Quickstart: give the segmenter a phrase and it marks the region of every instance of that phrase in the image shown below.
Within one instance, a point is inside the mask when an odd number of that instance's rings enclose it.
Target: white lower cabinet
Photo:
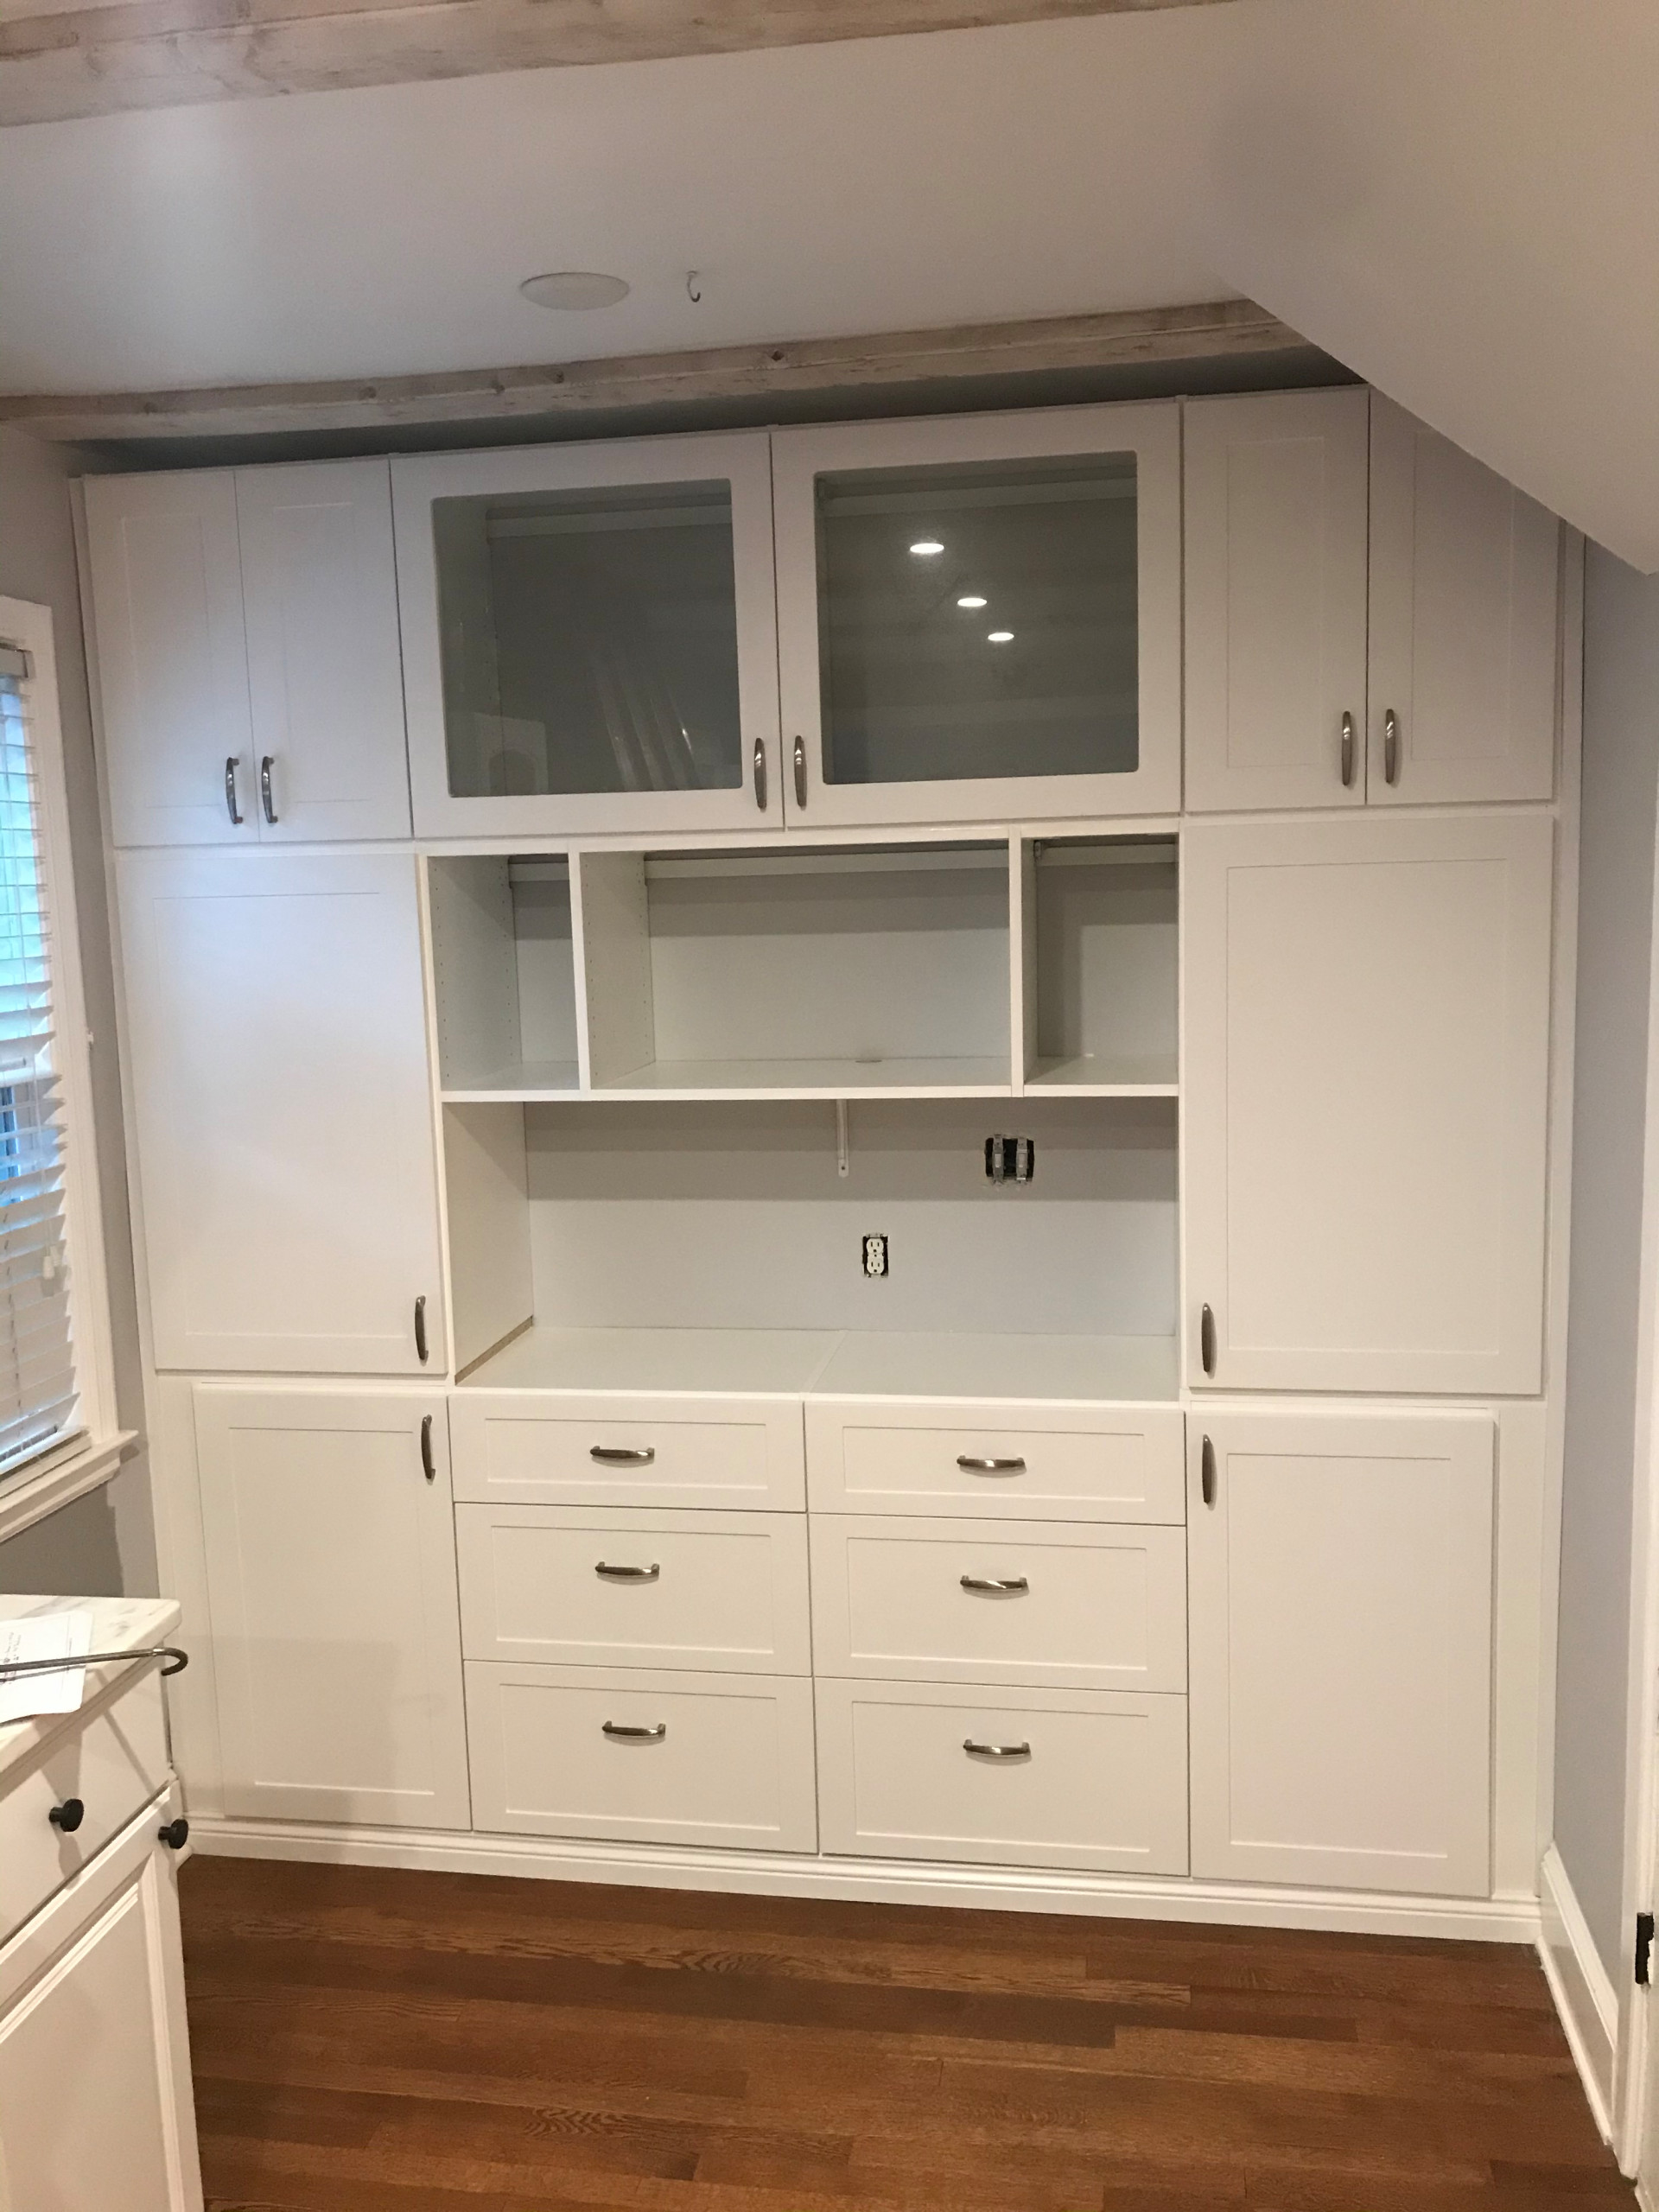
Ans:
[[[237,1815],[391,1826],[464,1827],[468,1824],[468,1791],[445,1395],[414,1390],[260,1389],[202,1384],[194,1393],[200,1493],[216,1662],[226,1810]]]
[[[1477,1896],[1490,1890],[1491,1636],[1495,1430],[1488,1414],[1198,1409],[1189,1418],[1192,1871],[1196,1875],[1313,1885]]]
[[[686,1672],[468,1663],[466,1669],[474,1824],[480,1830],[810,1853],[817,1847],[811,1683],[806,1679]]]
[[[826,1853],[1168,1874],[1187,1872],[1186,1703],[1179,1694],[1139,1695],[819,1680],[817,1687],[821,1840]]]

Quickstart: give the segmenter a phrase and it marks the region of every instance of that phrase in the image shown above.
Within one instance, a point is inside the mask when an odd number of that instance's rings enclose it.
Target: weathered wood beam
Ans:
[[[733,402],[782,401],[802,394],[885,389],[1122,368],[1176,366],[1310,351],[1305,340],[1252,302],[1236,300],[1209,304],[972,326],[854,339],[838,338],[447,373],[117,394],[0,396],[0,420],[54,440],[85,442],[380,430],[391,427],[547,420]]]
[[[0,0],[0,124],[46,121],[122,111],[533,68],[661,58],[1185,6],[1225,4],[1227,0],[107,0],[101,5]]]

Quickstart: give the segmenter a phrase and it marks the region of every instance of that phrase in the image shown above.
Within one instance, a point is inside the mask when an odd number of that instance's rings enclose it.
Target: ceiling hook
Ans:
[[[686,286],[688,296],[692,303],[700,303],[702,296],[701,272],[696,270],[687,271]]]

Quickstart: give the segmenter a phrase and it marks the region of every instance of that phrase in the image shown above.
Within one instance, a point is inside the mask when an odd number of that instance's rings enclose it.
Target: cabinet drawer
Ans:
[[[822,1848],[827,1853],[1184,1874],[1187,1871],[1186,1706],[1183,1697],[1052,1691],[978,1692],[959,1688],[821,1681],[817,1686]],[[969,1745],[1010,1748],[1010,1756],[976,1755]]]
[[[1186,1643],[1185,1531],[1174,1528],[1128,1526],[1110,1531],[1052,1523],[815,1516],[810,1532],[817,1670],[825,1675],[1132,1691],[1182,1691],[1185,1686]]]
[[[40,1763],[11,1779],[0,1799],[0,1942],[12,1932],[96,1854],[168,1782],[169,1773],[161,1677],[152,1669],[77,1726],[67,1727]],[[85,1808],[81,1824],[66,1834],[49,1821],[52,1808],[78,1798]]]
[[[1183,1415],[1174,1406],[1058,1406],[820,1400],[806,1403],[806,1436],[813,1507],[831,1512],[961,1514],[982,1518],[1085,1520],[1178,1524],[1185,1519]]]
[[[804,1679],[471,1663],[466,1669],[474,1826],[481,1830],[810,1852],[817,1842],[811,1684]]]
[[[456,1497],[501,1503],[626,1504],[801,1511],[805,1501],[801,1409],[799,1400],[701,1399],[462,1390],[450,1396],[450,1427]]]
[[[473,1659],[807,1675],[811,1666],[805,1519],[804,1516],[473,1505],[456,1509],[463,1649]]]

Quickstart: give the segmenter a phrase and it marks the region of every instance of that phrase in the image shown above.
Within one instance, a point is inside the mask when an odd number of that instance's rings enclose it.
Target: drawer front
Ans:
[[[694,1400],[601,1394],[591,1395],[468,1391],[462,1388],[449,1398],[454,1486],[458,1499],[500,1503],[607,1504],[801,1511],[806,1503],[800,1401],[727,1398]]]
[[[1184,1697],[1046,1691],[995,1693],[944,1688],[821,1681],[817,1687],[822,1849],[831,1853],[1178,1874],[1187,1872],[1186,1706]],[[969,1744],[1007,1749],[1005,1758],[975,1754]]]
[[[848,1513],[960,1514],[980,1518],[1047,1519],[1179,1524],[1185,1519],[1184,1421],[1179,1408],[1027,1405],[820,1400],[806,1403],[806,1438],[812,1507],[818,1510]]]
[[[807,1852],[817,1845],[812,1690],[809,1680],[469,1662],[466,1668],[474,1827],[480,1830]]]
[[[828,1676],[989,1683],[1141,1692],[1183,1692],[1186,1675],[1185,1540],[1183,1529],[1146,1526],[1110,1530],[1058,1524],[814,1516],[811,1535],[814,1632],[817,1671]]]
[[[467,1658],[551,1663],[807,1675],[811,1666],[805,1516],[707,1512],[461,1505],[456,1509],[463,1650]]]
[[[161,1678],[152,1668],[78,1726],[68,1727],[48,1750],[43,1761],[11,1777],[0,1797],[0,1942],[3,1940],[99,1852],[170,1780]],[[85,1808],[80,1825],[67,1834],[50,1821],[50,1811],[74,1798]]]

